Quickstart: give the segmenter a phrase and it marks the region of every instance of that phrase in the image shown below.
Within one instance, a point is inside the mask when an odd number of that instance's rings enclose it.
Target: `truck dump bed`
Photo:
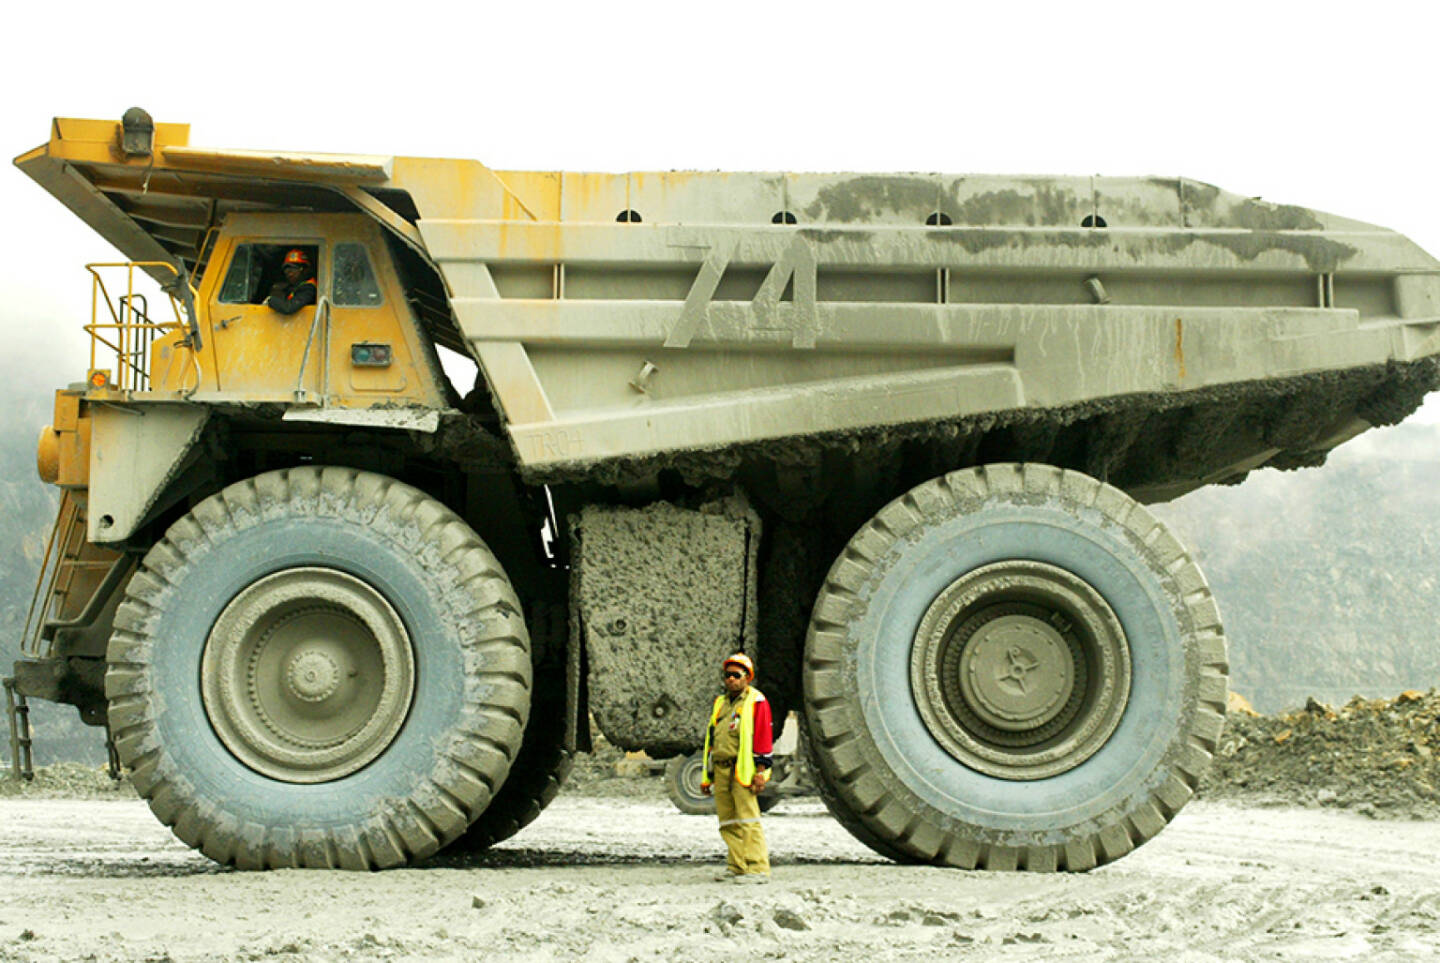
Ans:
[[[1434,259],[1391,231],[1299,208],[1278,207],[1187,180],[864,175],[668,174],[522,176],[533,218],[425,217],[418,222],[427,247],[445,275],[461,328],[492,379],[523,463],[539,468],[784,439],[888,434],[884,429],[927,426],[969,435],[1006,425],[1033,436],[1025,460],[1057,461],[1055,449],[1087,447],[1085,470],[1104,478],[1135,454],[1132,487],[1162,497],[1275,460],[1307,461],[1366,426],[1399,418],[1434,384],[1432,366],[1402,368],[1435,352],[1440,293]]]
[[[158,125],[153,158],[119,157],[114,123],[58,120],[51,143],[16,160],[19,165],[135,258],[202,261],[203,231],[228,212],[294,208],[364,210],[439,271],[447,302],[429,315],[435,341],[469,348],[478,362],[523,471],[534,480],[574,477],[603,467],[660,461],[704,471],[757,450],[864,446],[911,437],[954,449],[954,465],[980,450],[1078,468],[1148,499],[1164,498],[1265,465],[1308,465],[1357,432],[1404,417],[1437,382],[1440,263],[1395,232],[1332,215],[1245,198],[1187,179],[687,172],[613,174],[494,171],[474,161],[199,150],[188,146],[188,127]]]

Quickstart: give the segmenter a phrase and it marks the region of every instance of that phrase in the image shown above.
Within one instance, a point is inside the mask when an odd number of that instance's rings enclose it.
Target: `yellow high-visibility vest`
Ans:
[[[752,685],[747,690],[737,711],[740,719],[739,748],[734,770],[735,780],[743,787],[750,788],[756,771],[753,748],[754,726],[754,706],[759,701],[764,701],[765,697]],[[722,693],[715,701],[706,734],[702,758],[702,785],[710,785],[712,781],[711,737],[726,708],[729,699]]]

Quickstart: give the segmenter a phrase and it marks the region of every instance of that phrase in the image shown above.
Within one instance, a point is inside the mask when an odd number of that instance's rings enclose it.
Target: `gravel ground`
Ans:
[[[1156,840],[1116,863],[1085,875],[988,874],[889,864],[858,845],[811,800],[788,801],[765,820],[776,858],[774,883],[755,889],[717,881],[719,842],[711,819],[681,815],[663,801],[562,797],[534,825],[484,858],[374,874],[316,871],[244,873],[221,869],[174,840],[138,801],[0,799],[0,960],[338,960],[343,959],[668,960],[1141,959],[1196,961],[1251,959],[1421,959],[1440,955],[1440,824],[1373,820],[1347,813],[1195,802]]]
[[[712,818],[683,816],[666,801],[661,779],[643,776],[644,764],[607,749],[583,758],[566,793],[524,833],[479,858],[440,857],[419,868],[375,874],[309,871],[242,873],[220,868],[174,840],[124,784],[112,784],[101,770],[75,765],[46,767],[30,785],[0,779],[0,960],[500,959],[514,960],[922,959],[1409,960],[1440,957],[1440,782],[1432,752],[1440,750],[1440,695],[1431,692],[1264,717],[1233,709],[1210,783],[1163,834],[1117,863],[1083,875],[986,874],[890,864],[856,842],[811,798],[788,799],[765,819],[776,866],[772,885],[752,888],[714,880],[722,851]]]

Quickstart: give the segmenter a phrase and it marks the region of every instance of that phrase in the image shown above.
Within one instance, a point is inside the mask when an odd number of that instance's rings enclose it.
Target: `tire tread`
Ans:
[[[149,550],[119,606],[107,655],[106,689],[118,752],[156,816],[181,839],[220,863],[242,867],[386,868],[425,857],[465,831],[489,803],[507,776],[527,720],[530,688],[528,636],[516,618],[520,606],[497,559],[460,518],[436,500],[392,478],[348,468],[306,466],[270,472],[235,483],[193,507]],[[149,633],[177,586],[213,545],[260,522],[288,517],[337,517],[376,529],[430,565],[443,592],[469,601],[457,620],[471,635],[463,639],[464,649],[495,664],[465,677],[466,723],[451,739],[472,749],[438,752],[433,767],[405,799],[387,801],[354,826],[299,828],[244,823],[224,809],[224,801],[207,799],[175,769],[159,739],[150,676],[155,655]]]

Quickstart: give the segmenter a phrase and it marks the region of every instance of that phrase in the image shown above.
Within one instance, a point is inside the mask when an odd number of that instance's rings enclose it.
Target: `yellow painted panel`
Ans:
[[[559,220],[561,207],[560,185],[562,180],[556,172],[503,171],[495,174],[511,193],[507,198],[506,219],[533,219],[545,221]]]
[[[63,488],[88,487],[90,461],[91,421],[90,417],[81,417],[77,423],[75,430],[59,432],[58,442],[59,468],[56,484]]]
[[[80,393],[61,389],[55,392],[54,415],[52,425],[56,431],[74,431],[78,423],[80,403]]]
[[[458,162],[450,160],[397,157],[393,169],[392,184],[409,192],[422,216],[428,218],[469,217],[487,219],[502,218],[507,196],[503,185],[493,172],[478,162]]]
[[[164,159],[176,167],[217,172],[259,174],[269,177],[290,177],[372,181],[385,181],[390,175],[391,158],[387,156],[321,153],[277,152],[246,150],[210,150],[176,146],[163,149]]]
[[[126,159],[119,149],[121,125],[114,121],[67,118],[55,118],[52,127],[52,134],[47,153],[52,157],[81,162],[118,164],[145,167],[149,166],[165,147],[181,147],[189,142],[189,124],[155,123],[154,144],[155,156]]]
[[[385,368],[369,367],[349,367],[349,386],[351,390],[358,392],[402,393],[408,384],[403,372],[394,365]]]
[[[150,358],[150,390],[164,392],[176,392],[215,386],[213,370],[207,380],[203,364],[197,365],[196,353],[179,343],[184,340],[185,333],[179,329],[163,334],[152,343]]]

